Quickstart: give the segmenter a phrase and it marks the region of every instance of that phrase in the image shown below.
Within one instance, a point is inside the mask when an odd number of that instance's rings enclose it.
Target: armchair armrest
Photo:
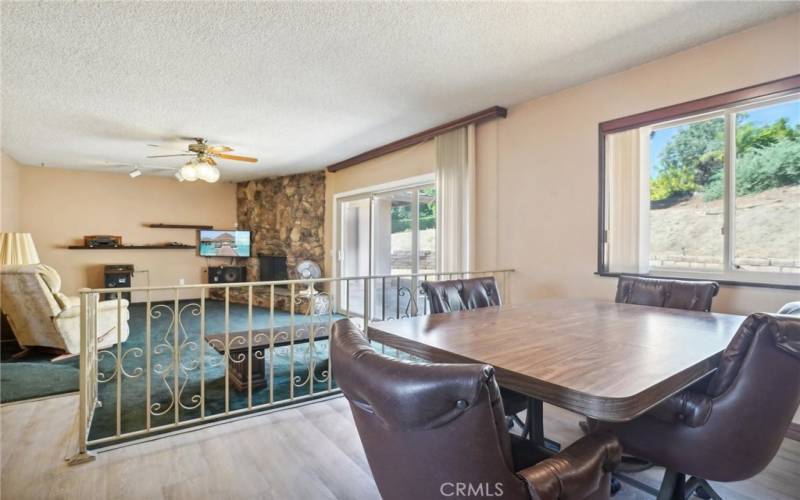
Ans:
[[[648,415],[667,423],[681,423],[690,427],[698,427],[703,425],[707,422],[712,410],[713,404],[713,399],[711,396],[690,390],[686,390],[674,395],[667,399],[648,412]]]
[[[109,300],[103,300],[98,303],[98,311],[104,311],[113,310],[115,311],[117,307],[117,299],[111,299]],[[128,299],[121,299],[120,301],[123,311],[127,309],[129,305]]]
[[[601,487],[604,476],[614,470],[620,462],[622,450],[617,438],[610,433],[596,432],[582,438],[559,453],[517,473],[528,485],[533,497],[543,500],[576,500],[583,499]]]
[[[80,314],[80,302],[78,299],[77,303],[73,303],[68,307],[64,308],[58,316],[58,319],[62,319],[79,318]],[[117,300],[107,300],[103,301],[99,301],[97,307],[97,312],[116,311],[117,307]],[[123,299],[121,301],[121,307],[123,311],[127,310],[129,304],[127,300]]]

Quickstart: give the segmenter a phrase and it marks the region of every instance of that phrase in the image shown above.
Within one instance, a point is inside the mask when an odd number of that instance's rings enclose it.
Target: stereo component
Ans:
[[[104,235],[91,235],[89,236],[84,236],[84,246],[90,248],[114,248],[122,246],[122,236]]]
[[[131,264],[113,264],[104,266],[104,288],[128,288],[132,286],[132,277],[135,267]],[[106,293],[103,300],[115,300],[117,297],[117,293]],[[131,301],[131,292],[122,292],[122,298]]]
[[[208,277],[209,283],[237,283],[246,281],[246,266],[215,266],[208,268]]]

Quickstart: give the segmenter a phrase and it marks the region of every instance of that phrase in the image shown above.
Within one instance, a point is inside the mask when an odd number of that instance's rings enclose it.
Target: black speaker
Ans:
[[[246,268],[243,266],[217,266],[208,268],[208,275],[209,283],[230,283],[245,282]]]
[[[104,269],[104,288],[128,288],[132,286],[132,275],[134,271],[133,265],[127,264],[119,264],[115,265],[107,265]],[[117,293],[106,293],[103,300],[112,300],[117,298]],[[122,292],[122,298],[131,301],[131,294],[128,292]]]

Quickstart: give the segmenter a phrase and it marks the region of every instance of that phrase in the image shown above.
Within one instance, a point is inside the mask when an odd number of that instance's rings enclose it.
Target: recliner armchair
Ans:
[[[452,496],[459,491],[470,492],[473,497],[501,496],[506,499],[570,500],[585,499],[608,499],[610,474],[619,462],[621,450],[616,439],[608,433],[592,433],[551,458],[524,440],[510,436],[504,422],[502,403],[492,366],[479,364],[436,364],[402,361],[377,353],[353,323],[345,319],[334,323],[330,347],[332,364],[337,383],[348,400],[372,472],[382,497],[388,500],[428,499]]]
[[[753,476],[765,468],[774,457],[800,404],[800,317],[755,313],[746,319],[721,356],[718,368],[711,377],[670,398],[641,417],[625,423],[600,423],[591,427],[612,431],[618,436],[626,451],[663,466],[667,469],[659,498],[684,498],[700,487],[713,498],[719,498],[706,481],[739,481]],[[685,484],[685,475],[694,476]]]
[[[60,291],[61,279],[57,272],[52,267],[41,264],[33,265],[13,265],[0,267],[0,289],[3,311],[7,316],[16,338],[21,347],[51,347],[70,354],[78,354],[80,350],[80,298],[67,296]],[[117,300],[98,301],[97,308],[97,333],[99,350],[117,344]],[[120,339],[123,343],[129,336],[128,318],[128,300],[120,300],[122,327]]]
[[[422,287],[428,298],[431,313],[447,313],[464,310],[468,310],[485,307],[498,306],[502,304],[498,288],[494,277],[482,277],[469,279],[440,281],[435,282],[427,281],[422,281]],[[523,423],[518,419],[517,414],[528,410],[528,396],[501,387],[501,394],[506,415],[517,422],[526,434],[530,431],[529,429],[530,415],[527,419],[529,423]]]

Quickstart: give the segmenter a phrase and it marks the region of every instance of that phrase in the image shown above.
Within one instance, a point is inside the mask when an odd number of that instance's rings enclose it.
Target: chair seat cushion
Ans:
[[[502,387],[500,389],[501,396],[503,400],[504,411],[505,415],[509,416],[514,415],[527,410],[528,406],[528,396]]]
[[[532,466],[550,457],[554,454],[549,452],[545,449],[535,445],[531,440],[510,434],[511,449],[515,472],[519,471]]]

